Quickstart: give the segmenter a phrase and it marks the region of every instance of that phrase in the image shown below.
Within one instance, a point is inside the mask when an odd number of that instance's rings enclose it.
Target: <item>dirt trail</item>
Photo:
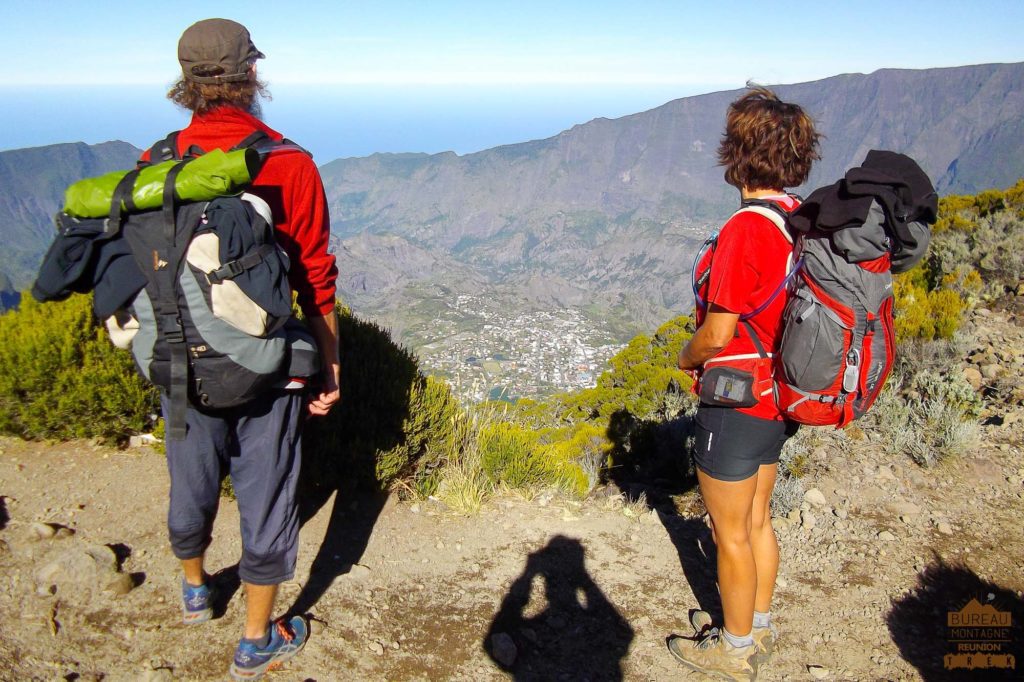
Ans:
[[[498,499],[473,518],[456,515],[438,502],[400,503],[395,497],[327,499],[303,527],[297,579],[283,586],[278,606],[311,613],[314,633],[305,651],[269,680],[693,680],[668,653],[663,640],[671,633],[688,634],[687,610],[699,605],[716,608],[710,537],[701,517],[689,518],[625,505],[614,489],[604,489],[581,503],[550,497]],[[852,444],[845,456],[819,448],[810,460],[804,486],[822,492],[803,516],[776,520],[783,558],[774,611],[781,631],[777,654],[762,668],[761,680],[846,679],[964,679],[942,667],[948,647],[947,616],[975,598],[1011,615],[1018,667],[1024,665],[1024,536],[1024,460],[1019,409],[984,427],[978,448],[932,471],[885,455],[868,438]],[[218,584],[228,596],[222,616],[201,627],[180,624],[177,565],[166,545],[164,519],[168,480],[162,456],[146,449],[117,451],[80,442],[52,445],[0,440],[0,680],[223,680],[243,619],[243,598],[231,569],[218,575]],[[119,596],[82,576],[57,583],[55,594],[36,574],[55,560],[94,545],[108,545],[138,586]],[[237,507],[224,499],[208,561],[211,570],[229,569],[239,557]],[[62,532],[41,540],[39,522]],[[985,679],[997,679],[992,668],[975,672]]]

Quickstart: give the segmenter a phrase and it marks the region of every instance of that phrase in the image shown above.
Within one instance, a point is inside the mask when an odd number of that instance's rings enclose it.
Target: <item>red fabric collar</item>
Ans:
[[[205,149],[201,140],[208,138],[214,138],[219,141],[235,138],[235,143],[243,139],[255,130],[266,132],[272,139],[280,141],[284,136],[271,128],[254,116],[236,107],[224,106],[215,109],[205,114],[194,114],[190,125],[182,131],[182,136],[188,139],[190,144],[196,144]]]

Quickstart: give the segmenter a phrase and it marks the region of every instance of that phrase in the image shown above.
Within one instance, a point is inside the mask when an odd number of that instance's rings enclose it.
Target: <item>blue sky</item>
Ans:
[[[887,67],[920,68],[1024,60],[1024,0],[1001,0],[979,3],[932,1],[791,2],[787,3],[569,0],[558,2],[414,1],[265,3],[261,2],[16,2],[0,0],[5,39],[0,45],[0,149],[75,140],[97,142],[115,135],[141,146],[187,120],[160,97],[177,74],[176,43],[182,29],[213,12],[246,23],[257,46],[269,56],[259,67],[276,98],[265,109],[269,122],[314,150],[320,160],[375,151],[466,151],[548,135],[598,116],[619,116],[650,108],[676,97],[741,86],[750,79],[763,83],[790,83]]]

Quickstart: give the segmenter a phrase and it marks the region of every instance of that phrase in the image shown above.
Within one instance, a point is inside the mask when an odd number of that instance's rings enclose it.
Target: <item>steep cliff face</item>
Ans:
[[[823,157],[811,179],[810,186],[832,181],[852,165],[860,162],[867,151],[875,147],[900,151],[917,159],[942,194],[973,193],[986,188],[1012,185],[1024,172],[1024,134],[1024,63],[923,70],[882,70],[866,76],[849,75],[779,88],[780,93],[806,106],[818,119],[827,138],[823,145]]]
[[[741,92],[731,91],[675,100],[655,109],[615,120],[597,119],[548,139],[500,147],[460,157],[453,154],[378,155],[333,161],[322,168],[336,215],[335,229],[342,237],[365,229],[403,233],[453,250],[465,237],[478,239],[563,212],[596,211],[609,218],[659,220],[717,218],[734,202],[734,192],[724,187],[714,158],[727,104]],[[776,87],[781,97],[801,104],[815,117],[823,134],[822,157],[808,185],[813,186],[834,180],[874,147],[900,151],[916,157],[942,193],[972,192],[976,189],[1011,184],[1023,173],[1024,63],[923,70],[882,70],[869,75],[844,75],[809,83]]]
[[[555,295],[537,298],[570,304],[581,298],[612,306],[630,306],[644,300],[656,319],[689,303],[686,273],[699,238],[716,228],[736,205],[736,191],[724,184],[715,154],[727,106],[741,91],[731,91],[675,100],[653,110],[613,120],[597,119],[548,139],[500,147],[461,157],[451,153],[392,155],[337,160],[322,167],[338,238],[344,240],[361,233],[397,236],[429,252],[468,265],[493,284],[518,288],[528,304],[547,281]],[[882,70],[869,75],[853,74],[775,88],[782,98],[800,103],[814,116],[823,134],[822,157],[805,189],[836,180],[873,148],[893,149],[916,157],[942,193],[968,192],[1012,184],[1024,171],[1024,63],[924,70]],[[388,282],[389,298],[401,284],[401,276]],[[364,287],[359,295],[372,297],[372,290]]]

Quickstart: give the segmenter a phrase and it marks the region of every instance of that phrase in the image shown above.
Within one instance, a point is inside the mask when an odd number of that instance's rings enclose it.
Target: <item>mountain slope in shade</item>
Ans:
[[[0,271],[8,277],[16,289],[25,289],[32,281],[41,258],[54,236],[53,217],[63,205],[63,193],[68,185],[80,179],[133,166],[141,151],[127,143],[115,141],[94,145],[79,143],[62,144],[0,152],[0,231],[5,247],[0,254]]]
[[[469,155],[383,154],[331,162],[322,168],[333,215],[335,236],[345,239],[357,234],[386,235],[473,267],[495,287],[522,290],[525,299],[549,281],[555,303],[574,304],[580,297],[611,306],[626,306],[651,313],[636,320],[645,325],[689,304],[687,276],[690,257],[702,237],[716,228],[737,204],[737,192],[724,184],[715,156],[727,105],[740,94],[739,90],[678,99],[652,110],[614,120],[597,119],[547,139],[496,148]],[[814,116],[824,136],[821,160],[804,190],[835,180],[873,148],[893,149],[916,157],[942,193],[973,192],[986,187],[1010,185],[1024,172],[1024,64],[1000,64],[925,70],[882,70],[869,75],[849,74],[814,82],[774,87],[783,99],[798,102]],[[402,273],[388,285],[388,299],[392,301]],[[373,289],[362,289],[360,296],[373,300]]]
[[[12,284],[7,276],[0,272],[0,314],[18,306],[20,302],[20,293],[14,289]]]

